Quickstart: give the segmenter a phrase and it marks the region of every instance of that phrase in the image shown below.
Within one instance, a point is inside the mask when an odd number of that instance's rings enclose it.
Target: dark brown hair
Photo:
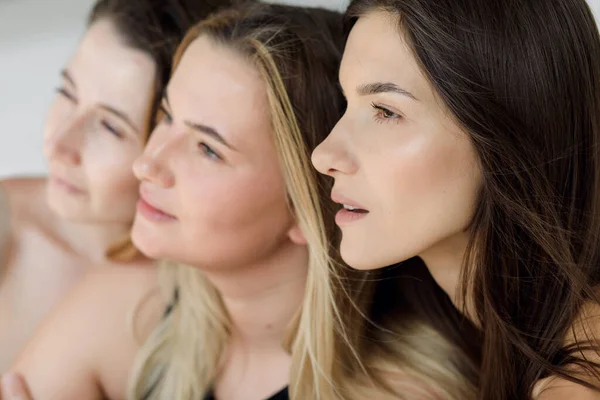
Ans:
[[[600,168],[598,152],[600,129],[600,39],[594,18],[585,0],[353,0],[347,12],[350,23],[372,11],[384,11],[398,17],[398,34],[403,36],[433,87],[468,135],[478,156],[483,178],[479,202],[472,224],[472,237],[465,261],[462,285],[463,296],[474,301],[475,311],[474,320],[480,324],[482,333],[478,398],[486,400],[530,399],[533,383],[549,375],[557,375],[588,386],[571,368],[576,365],[592,373],[597,364],[583,359],[582,351],[589,349],[587,340],[567,344],[565,339],[578,323],[582,305],[588,302],[598,305],[594,291],[600,282]]]

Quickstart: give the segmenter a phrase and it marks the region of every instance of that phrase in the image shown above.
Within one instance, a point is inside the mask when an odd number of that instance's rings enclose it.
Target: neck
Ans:
[[[294,316],[298,311],[304,295],[308,266],[308,247],[287,242],[272,256],[253,265],[245,265],[239,268],[220,272],[211,271],[206,273],[207,277],[220,293],[232,323],[232,340],[246,348],[258,350],[280,349],[288,327]]]
[[[131,229],[131,223],[80,223],[69,221],[61,221],[60,226],[61,235],[68,245],[76,254],[89,260],[93,263],[103,263],[107,261],[107,253],[109,249],[120,241],[127,237]]]
[[[439,286],[446,292],[457,309],[466,311],[467,316],[472,316],[473,307],[470,298],[464,299],[463,300],[459,289],[462,275],[463,264],[469,239],[469,232],[462,232],[451,237],[431,248],[420,256],[428,268],[431,274]]]

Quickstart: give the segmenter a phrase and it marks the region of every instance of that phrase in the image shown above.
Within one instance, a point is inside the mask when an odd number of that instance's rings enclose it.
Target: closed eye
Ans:
[[[75,96],[69,91],[65,88],[64,87],[60,87],[56,89],[56,92],[59,94],[72,102],[76,103],[77,101]]]
[[[108,121],[106,120],[101,120],[101,124],[104,129],[113,135],[120,139],[122,139],[124,136],[122,132]]]

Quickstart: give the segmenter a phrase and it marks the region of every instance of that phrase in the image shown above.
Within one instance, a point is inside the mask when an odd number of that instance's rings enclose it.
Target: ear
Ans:
[[[288,232],[288,236],[293,243],[300,245],[308,245],[307,240],[298,224],[294,223]]]

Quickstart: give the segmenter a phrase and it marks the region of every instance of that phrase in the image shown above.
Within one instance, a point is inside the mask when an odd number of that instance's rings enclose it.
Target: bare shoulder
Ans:
[[[13,178],[0,180],[0,252],[1,257],[8,251],[8,247],[11,237],[15,235],[14,231],[18,228],[31,226],[31,223],[36,224],[54,218],[48,207],[45,200],[45,192],[46,178],[37,177],[35,178]]]
[[[364,376],[358,377],[353,382],[354,387],[351,388],[352,398],[358,400],[368,400],[372,399],[385,400],[396,400],[400,398],[408,400],[441,400],[449,397],[440,394],[422,378],[407,372],[395,365],[393,369],[387,367],[385,371],[380,370],[375,372],[380,381],[374,382]],[[457,398],[452,395],[451,398]]]
[[[566,399],[589,400],[600,400],[600,392],[587,388],[581,385],[562,378],[554,377],[550,377],[538,382],[534,389],[532,397],[533,400],[562,400]]]
[[[11,207],[9,199],[9,195],[3,184],[0,184],[0,277],[8,260],[10,245],[12,234],[12,230]]]
[[[588,340],[600,341],[600,304],[592,301],[589,301],[581,307],[573,322],[572,327],[568,331],[564,341],[566,346],[576,345],[579,343],[585,344]],[[592,361],[600,362],[600,355],[595,351],[585,352],[585,357],[591,357]]]
[[[42,177],[33,177],[29,178],[12,178],[0,180],[0,190],[13,211],[18,215],[26,214],[32,210],[39,209],[39,205],[45,208],[45,192],[46,178]]]
[[[142,263],[118,267],[108,266],[91,271],[70,292],[53,311],[20,356],[13,370],[23,373],[31,386],[34,398],[91,399],[102,398],[103,391],[111,400],[124,398],[129,372],[139,346],[159,320],[165,303],[162,299],[158,287],[156,268],[153,264]]]
[[[149,335],[162,315],[169,300],[163,297],[159,286],[157,266],[155,262],[147,260],[134,263],[111,265],[91,272],[84,280],[80,296],[88,298],[91,303],[96,304],[100,311],[106,313],[106,317],[120,324],[124,319],[133,323],[133,327],[128,325],[126,334],[133,340],[142,341]],[[103,295],[102,302],[92,294]]]
[[[564,341],[565,346],[571,346],[580,344],[584,350],[579,352],[575,352],[574,356],[580,358],[584,358],[588,361],[597,363],[600,362],[600,353],[595,350],[586,348],[590,342],[600,343],[600,304],[591,301],[583,305],[583,306],[574,320],[573,325],[568,331]],[[551,376],[536,383],[532,396],[534,400],[561,400],[565,399],[600,400],[600,392],[595,390],[590,389],[580,384],[555,376]],[[600,386],[600,371],[591,372],[577,365],[569,366],[570,373],[575,377],[597,386]]]

